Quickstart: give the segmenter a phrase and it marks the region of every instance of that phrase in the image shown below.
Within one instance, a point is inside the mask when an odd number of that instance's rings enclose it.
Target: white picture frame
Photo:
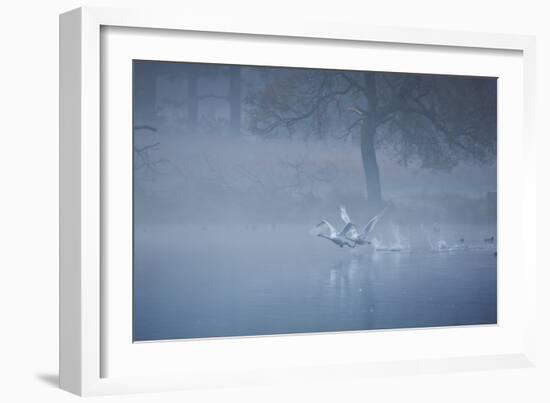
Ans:
[[[534,141],[535,41],[531,36],[423,30],[306,22],[297,26],[265,21],[210,20],[159,12],[81,7],[60,16],[60,387],[80,395],[91,395],[230,385],[248,385],[307,379],[323,379],[358,376],[533,366],[535,361],[534,326],[536,271],[535,253],[529,253],[526,235],[536,230]],[[123,80],[129,60],[134,57],[181,60],[193,54],[193,61],[268,64],[277,63],[277,51],[291,54],[297,66],[325,64],[329,67],[364,67],[358,55],[365,47],[373,46],[384,53],[404,70],[447,73],[476,72],[491,75],[492,70],[502,72],[505,101],[500,104],[499,127],[499,268],[499,312],[498,326],[260,337],[234,339],[134,344],[128,336],[130,286],[126,270],[112,270],[113,260],[125,268],[132,262],[109,255],[109,243],[131,237],[131,222],[117,214],[106,214],[116,208],[110,195],[114,190],[124,191],[117,200],[128,199],[127,170],[115,168],[109,159],[118,156],[121,167],[129,166],[123,150],[129,137],[111,135],[113,128],[128,130],[128,81]],[[310,48],[313,42],[349,57],[326,62]],[[424,66],[409,56],[406,61],[399,53],[410,51],[422,53]],[[240,40],[225,53],[214,46],[236,39]],[[432,52],[445,52],[450,59],[439,65]],[[174,44],[186,39],[186,32],[194,36],[175,53]],[[345,345],[337,354],[318,354]],[[360,354],[354,353],[354,347],[371,345]],[[275,51],[262,53],[261,48],[268,43]],[[247,56],[246,45],[259,48]],[[108,108],[119,108],[114,119]],[[414,347],[414,354],[402,347],[406,344]],[[212,38],[197,46],[202,36]],[[508,113],[513,105],[518,114]],[[309,45],[307,58],[302,50]],[[373,68],[393,68],[382,64]],[[122,80],[106,80],[108,75]],[[291,47],[299,44],[300,53]],[[290,65],[288,58],[282,65]]]

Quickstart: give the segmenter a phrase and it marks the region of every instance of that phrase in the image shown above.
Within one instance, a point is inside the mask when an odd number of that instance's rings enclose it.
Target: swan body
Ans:
[[[347,232],[350,230],[353,224],[349,223],[345,225],[343,229],[339,233],[327,220],[323,220],[314,228],[319,229],[325,228],[328,229],[329,233],[328,235],[324,233],[318,233],[317,236],[327,239],[334,243],[340,247],[349,246],[347,247],[354,248],[355,244],[351,243],[346,237]]]

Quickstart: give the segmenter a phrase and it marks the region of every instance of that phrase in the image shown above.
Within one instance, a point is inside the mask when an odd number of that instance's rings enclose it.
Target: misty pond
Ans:
[[[396,73],[142,61],[133,61],[133,225],[133,313],[134,341],[138,341],[489,324],[497,323],[497,148],[496,111],[497,87],[495,78]]]
[[[224,336],[235,336],[439,326],[490,324],[496,323],[496,258],[491,248],[449,251],[414,250],[397,252],[332,248],[310,235],[307,227],[255,228],[219,228],[192,226],[174,226],[169,229],[142,228],[136,232],[135,299],[135,341]]]

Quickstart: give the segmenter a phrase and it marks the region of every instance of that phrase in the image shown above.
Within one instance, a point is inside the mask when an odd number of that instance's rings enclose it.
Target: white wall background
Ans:
[[[284,23],[289,19],[315,19],[386,25],[462,29],[480,31],[536,34],[538,41],[538,107],[539,167],[548,169],[549,127],[547,117],[550,106],[549,86],[550,62],[550,14],[543,1],[526,0],[519,2],[457,0],[453,1],[405,0],[370,1],[366,0],[310,1],[273,0],[269,2],[240,0],[150,1],[137,0],[133,1],[7,0],[0,5],[0,50],[2,57],[0,64],[0,350],[0,401],[57,402],[76,401],[76,397],[57,389],[58,259],[57,227],[58,209],[58,14],[81,5],[96,5],[116,7],[151,7],[178,6],[183,12],[210,15],[230,15],[269,16]],[[549,276],[544,270],[550,268],[550,259],[540,252],[538,366],[532,369],[437,375],[404,376],[395,378],[379,377],[342,382],[282,387],[264,387],[93,398],[98,401],[159,402],[178,401],[209,402],[228,401],[251,402],[264,401],[352,402],[356,401],[391,402],[454,402],[511,401],[550,402],[550,330],[548,310],[550,289]],[[543,229],[550,223],[548,211],[544,207],[549,205],[549,182],[544,172],[539,177],[539,250],[543,252],[549,237]]]

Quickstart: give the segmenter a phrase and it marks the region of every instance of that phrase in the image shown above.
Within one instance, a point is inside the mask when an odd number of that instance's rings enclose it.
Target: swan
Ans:
[[[322,220],[314,229],[327,228],[329,231],[329,235],[322,233],[317,233],[317,236],[327,239],[331,241],[342,248],[342,247],[347,246],[351,248],[355,248],[355,244],[350,243],[346,238],[346,233],[352,228],[353,224],[349,223],[345,225],[343,229],[338,233],[333,226],[326,220]]]
[[[345,237],[356,245],[360,245],[371,244],[371,242],[366,239],[368,235],[372,232],[379,219],[380,219],[387,209],[387,207],[380,213],[371,219],[366,225],[361,233],[358,232],[356,226],[352,223],[346,210],[344,206],[340,206],[340,211],[342,220],[347,224],[345,225],[351,225],[349,230]]]

